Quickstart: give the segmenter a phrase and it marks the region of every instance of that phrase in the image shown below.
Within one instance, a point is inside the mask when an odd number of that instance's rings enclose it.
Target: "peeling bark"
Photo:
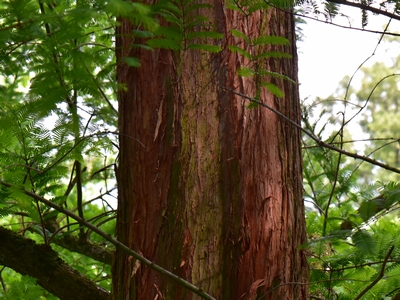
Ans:
[[[277,299],[307,299],[307,287],[303,283],[308,281],[308,266],[305,256],[298,248],[305,240],[304,208],[302,198],[301,143],[299,130],[264,108],[247,109],[245,100],[222,89],[225,87],[250,96],[255,96],[256,85],[254,81],[237,76],[235,71],[249,62],[241,56],[226,49],[237,42],[229,33],[231,29],[241,30],[251,38],[264,34],[284,36],[291,40],[291,46],[281,50],[293,54],[293,59],[271,59],[264,62],[268,70],[287,75],[297,82],[297,57],[295,43],[294,22],[290,14],[272,9],[245,17],[237,12],[226,10],[223,2],[213,1],[214,11],[201,10],[225,36],[223,41],[214,41],[223,47],[223,51],[217,54],[188,50],[177,52],[162,50],[131,50],[131,26],[127,20],[121,20],[117,40],[118,82],[126,85],[127,90],[119,93],[120,160],[118,173],[119,199],[117,226],[118,239],[147,258],[193,283],[218,299]],[[140,265],[117,249],[113,272],[113,299],[197,299],[192,294],[149,269]],[[285,97],[279,99],[265,91],[261,91],[261,100],[300,124],[298,86],[287,81],[274,81],[285,91]],[[123,64],[121,59],[126,56],[140,57],[142,66],[136,69]]]
[[[37,279],[37,283],[45,289],[62,300],[86,300],[90,299],[105,300],[109,299],[109,293],[75,270],[63,262],[56,252],[46,245],[39,245],[30,239],[24,238],[11,231],[0,226],[0,264],[8,267],[23,275],[28,275]]]

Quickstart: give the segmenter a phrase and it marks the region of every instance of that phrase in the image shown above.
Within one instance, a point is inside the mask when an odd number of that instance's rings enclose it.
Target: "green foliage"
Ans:
[[[383,277],[367,290],[362,299],[393,299],[398,293],[399,280],[400,246],[398,223],[399,196],[400,190],[399,175],[347,157],[315,145],[309,138],[305,137],[304,161],[305,199],[308,203],[307,222],[309,242],[305,247],[310,251],[311,277],[311,294],[324,299],[354,299],[383,272]],[[397,159],[398,153],[397,140],[391,137],[397,136],[397,101],[398,87],[397,76],[389,67],[382,63],[378,63],[370,67],[361,69],[363,79],[359,90],[348,86],[349,77],[343,79],[337,92],[326,100],[317,99],[320,108],[304,107],[303,116],[304,127],[318,138],[338,148],[353,152],[356,145],[343,119],[348,120],[348,115],[359,115],[360,130],[368,134],[361,151],[359,146],[357,152],[367,157],[371,157],[395,168],[399,167]],[[395,247],[392,255],[387,256],[391,247]],[[313,109],[321,113],[316,116],[312,116]],[[343,118],[336,118],[338,111]],[[324,222],[327,228],[324,233]]]
[[[340,6],[339,4],[328,1],[321,2],[313,0],[297,0],[295,2],[298,9],[299,14],[311,14],[315,16],[324,16],[327,22],[332,22],[335,17],[339,16],[349,17],[339,12]]]
[[[307,206],[306,216],[308,236],[309,241],[304,247],[309,254],[309,261],[311,269],[310,290],[312,296],[322,299],[354,299],[375,280],[383,271],[384,277],[371,286],[361,299],[390,299],[397,294],[399,267],[400,259],[399,254],[400,244],[397,212],[400,205],[400,185],[396,182],[382,183],[378,181],[374,184],[359,184],[359,165],[344,155],[316,145],[314,141],[305,135],[303,139],[304,143],[303,159],[304,163],[304,196]],[[341,149],[352,150],[346,141],[349,137],[349,133],[343,128],[341,123],[334,127],[329,127],[327,122],[332,120],[329,116],[334,108],[325,104],[319,115],[314,116],[311,107],[303,107],[303,126],[317,138]],[[388,258],[388,253],[393,245],[395,250]]]
[[[115,132],[117,124],[114,44],[113,39],[117,16],[126,16],[142,27],[142,36],[150,36],[149,30],[157,30],[158,24],[151,15],[151,9],[143,4],[120,0],[102,1],[29,1],[15,0],[0,3],[0,18],[2,26],[0,33],[0,180],[15,187],[9,188],[3,185],[0,189],[0,218],[1,225],[25,234],[39,243],[50,243],[67,263],[110,291],[110,279],[104,274],[110,274],[110,267],[80,253],[70,252],[55,244],[55,236],[80,235],[80,227],[67,217],[24,194],[21,188],[46,198],[73,211],[82,209],[84,218],[99,226],[112,235],[115,227],[115,181],[114,168],[116,153],[117,136]],[[8,268],[2,270],[2,282],[7,290],[2,292],[1,299],[57,299],[38,286],[32,278],[18,275]],[[84,229],[84,238],[95,244],[112,249],[102,238]],[[140,64],[137,58],[124,58],[127,64],[136,66]],[[82,204],[78,198],[81,190],[83,194]],[[78,174],[78,165],[82,166]]]
[[[1,299],[10,300],[20,299],[23,300],[54,300],[59,298],[55,297],[42,289],[41,287],[36,284],[36,280],[28,276],[18,276],[18,274],[12,274],[12,271],[4,276],[7,281],[9,275],[12,280],[9,284],[7,291],[0,292]]]
[[[291,55],[285,52],[283,47],[290,44],[289,40],[285,37],[270,35],[262,35],[251,38],[244,33],[236,29],[229,31],[233,38],[234,43],[227,48],[232,52],[242,56],[247,61],[245,66],[238,69],[236,73],[240,76],[253,79],[256,85],[256,94],[250,96],[256,99],[260,99],[261,88],[264,88],[276,97],[280,98],[284,96],[284,92],[279,88],[275,79],[283,79],[293,82],[293,80],[284,75],[273,72],[267,69],[265,62],[269,59],[277,60],[287,58],[291,58]],[[277,7],[292,7],[293,3],[290,1],[281,0],[269,2],[267,1],[249,1],[245,0],[241,1],[233,0],[227,3],[227,7],[232,10],[235,10],[246,16],[251,15],[254,11],[266,10],[272,6]],[[255,103],[251,103],[248,107],[251,108],[259,106]],[[264,26],[262,23],[258,26]],[[249,27],[249,32],[252,32]]]
[[[282,79],[294,82],[289,77],[266,69],[264,61],[269,58],[274,59],[290,58],[292,56],[282,51],[272,50],[274,46],[285,46],[289,45],[289,40],[283,37],[277,36],[269,36],[263,35],[251,39],[242,32],[233,28],[230,33],[235,37],[236,45],[227,46],[229,50],[240,55],[248,61],[246,66],[242,67],[237,70],[237,75],[248,78],[254,78],[254,82],[256,83],[256,95],[251,95],[254,99],[259,99],[262,87],[278,98],[284,97],[284,92],[274,83],[270,80],[277,79]],[[258,105],[252,102],[248,108],[256,107]]]
[[[198,3],[192,0],[174,0],[170,1],[164,0],[153,6],[153,11],[162,18],[159,28],[154,31],[155,37],[147,40],[146,44],[153,48],[159,48],[178,51],[191,49],[215,53],[221,51],[221,47],[212,43],[215,40],[221,39],[223,35],[214,29],[206,15],[212,13],[213,5]]]

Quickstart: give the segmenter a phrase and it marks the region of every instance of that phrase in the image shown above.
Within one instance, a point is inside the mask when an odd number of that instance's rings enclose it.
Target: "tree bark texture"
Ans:
[[[223,40],[207,41],[222,46],[223,50],[216,54],[193,50],[174,51],[157,49],[149,51],[129,47],[136,42],[130,33],[134,27],[126,19],[117,29],[117,80],[127,88],[119,93],[119,110],[120,152],[118,172],[119,198],[117,229],[118,239],[147,258],[191,282],[218,299],[307,299],[307,287],[308,267],[306,259],[299,247],[306,239],[302,193],[301,134],[297,128],[264,107],[248,109],[246,100],[229,92],[226,88],[254,97],[257,89],[255,80],[238,76],[236,70],[249,64],[248,59],[227,49],[229,45],[237,45],[252,51],[242,41],[230,34],[231,29],[240,30],[251,39],[260,35],[273,35],[287,37],[292,44],[274,49],[293,54],[293,59],[265,59],[263,68],[286,75],[297,82],[297,57],[295,43],[294,21],[291,14],[273,9],[255,12],[249,16],[227,9],[224,2],[217,0],[207,2],[213,5],[212,10],[200,9],[198,13],[207,16],[218,32],[225,34]],[[197,299],[197,297],[117,250],[113,270],[113,299]],[[285,92],[284,98],[277,98],[265,90],[261,90],[260,99],[298,124],[300,120],[298,86],[288,81],[269,79]],[[134,68],[123,64],[123,57],[140,57],[142,67]]]
[[[46,245],[39,245],[29,239],[21,237],[14,232],[10,230],[0,227],[0,265],[9,267],[23,275],[28,275],[37,279],[37,283],[45,289],[62,300],[86,300],[90,299],[103,300],[109,299],[109,293],[105,290],[63,262],[56,252]]]

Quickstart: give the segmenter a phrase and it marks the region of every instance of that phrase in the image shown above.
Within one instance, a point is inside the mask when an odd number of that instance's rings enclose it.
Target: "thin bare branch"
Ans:
[[[323,141],[318,138],[313,134],[303,128],[298,124],[280,112],[266,104],[260,101],[248,96],[225,87],[220,87],[223,89],[239,96],[250,101],[258,104],[268,109],[276,114],[280,117],[299,129],[307,135],[316,142],[318,146],[333,150],[334,151],[339,152],[347,156],[351,157],[355,159],[359,159],[387,170],[400,174],[400,169],[393,167],[362,155],[350,152],[336,147]]]

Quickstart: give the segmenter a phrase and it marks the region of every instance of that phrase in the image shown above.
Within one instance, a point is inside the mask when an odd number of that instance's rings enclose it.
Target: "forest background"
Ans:
[[[310,294],[314,299],[387,299],[399,298],[400,274],[400,243],[398,231],[399,185],[398,170],[400,163],[398,96],[399,92],[397,61],[398,37],[391,25],[386,27],[389,21],[368,26],[376,16],[370,15],[367,20],[358,9],[352,16],[361,16],[349,24],[353,27],[375,31],[375,33],[360,32],[370,49],[352,47],[344,38],[350,29],[343,29],[327,38],[345,52],[339,51],[320,40],[312,44],[317,53],[324,53],[323,62],[317,62],[315,53],[308,48],[310,36],[304,31],[298,50],[314,57],[309,61],[300,59],[300,84],[308,85],[302,70],[310,70],[311,88],[303,89],[303,127],[321,140],[344,151],[339,152],[313,146],[309,137],[304,135],[303,155],[305,200],[307,204],[306,217],[309,243],[304,246],[308,254],[311,269]],[[53,201],[82,215],[85,206],[85,217],[108,234],[113,235],[115,224],[115,179],[113,170],[118,148],[116,133],[115,96],[117,87],[108,79],[114,62],[105,51],[95,51],[97,64],[105,66],[101,71],[83,61],[74,70],[77,74],[96,73],[101,85],[90,77],[84,79],[92,84],[78,89],[87,90],[87,115],[78,122],[78,113],[71,104],[73,122],[64,122],[70,117],[66,112],[67,107],[50,107],[50,101],[55,94],[47,95],[49,102],[44,101],[43,107],[16,107],[5,99],[33,99],[44,92],[39,89],[52,90],[51,82],[46,79],[46,68],[27,71],[40,55],[26,51],[26,65],[2,53],[2,111],[0,141],[3,151],[0,158],[3,184],[1,208],[1,224],[41,243],[52,244],[66,263],[72,266],[104,289],[110,291],[110,250],[114,245],[91,230],[85,231],[63,213],[59,214],[40,204],[41,198],[32,206],[32,200],[15,187],[10,190],[6,182],[12,182],[16,175],[26,174],[26,165],[16,160],[14,153],[25,163],[30,162],[24,184],[33,178],[29,172],[45,173],[37,167],[54,155],[53,144],[63,145],[48,166],[46,176],[34,178],[36,194],[53,195]],[[2,298],[7,299],[58,299],[38,286],[33,278],[20,275],[10,268],[1,267]],[[337,66],[339,60],[347,65],[348,48],[354,49],[358,58],[352,70],[358,75],[352,79],[352,72],[337,84],[326,74],[330,72],[329,61]],[[307,16],[329,23],[344,17],[331,5],[301,8],[298,15],[305,14],[301,9],[310,10]],[[319,80],[331,82],[330,88],[323,87],[324,92],[334,86],[339,86],[330,96],[318,97],[309,96],[315,87],[325,86]],[[111,29],[97,38],[102,44],[93,43],[89,49],[112,47],[109,37],[113,34]],[[57,119],[36,120],[41,117],[31,113],[34,109],[43,109],[42,115],[49,115],[50,111],[57,112]],[[375,48],[383,53],[384,63],[364,62],[371,55],[375,57]],[[108,6],[109,14],[119,14],[126,8],[116,0],[114,6]],[[70,171],[58,161],[73,161],[73,170],[83,179],[68,175]],[[369,158],[371,161],[356,160],[345,151]],[[35,162],[23,156],[28,150],[36,153]],[[92,102],[93,95],[99,95],[108,105]],[[94,138],[86,142],[80,139],[82,127],[84,133]],[[24,6],[13,8],[16,14],[33,8]],[[92,18],[83,12],[78,18],[82,23]],[[89,162],[90,172],[80,166],[80,161]],[[85,182],[84,189],[73,189],[78,182]],[[133,58],[126,63],[139,66],[139,61]],[[101,28],[107,17],[92,26]],[[83,206],[72,202],[77,198],[85,202]],[[76,45],[76,49],[92,44],[89,39],[86,44]],[[43,74],[31,81],[33,74]],[[33,33],[22,31],[22,37]],[[59,194],[66,186],[68,193]],[[49,177],[54,184],[48,187]],[[63,6],[57,6],[55,10],[63,10]],[[303,18],[310,24],[317,22]],[[389,60],[386,49],[390,49]],[[12,78],[16,72],[22,74]],[[77,98],[70,101],[83,101]]]

